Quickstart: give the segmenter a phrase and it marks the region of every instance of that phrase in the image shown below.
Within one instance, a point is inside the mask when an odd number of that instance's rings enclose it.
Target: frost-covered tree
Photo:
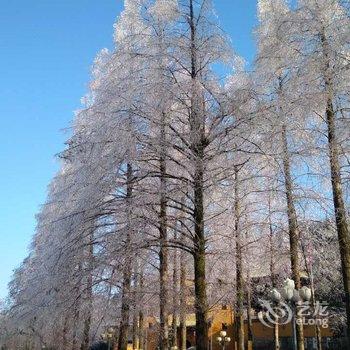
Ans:
[[[348,161],[349,121],[348,115],[349,103],[349,50],[348,45],[350,34],[350,25],[348,13],[339,0],[314,0],[312,1],[299,1],[296,19],[298,29],[293,36],[298,53],[295,63],[298,68],[299,87],[300,99],[305,107],[305,112],[315,118],[315,123],[319,133],[317,142],[320,150],[328,152],[329,175],[333,196],[334,210],[342,262],[342,270],[346,300],[348,327],[350,333],[350,302],[349,291],[350,287],[349,246],[350,234],[349,230],[348,207],[346,199],[344,179],[349,165]]]
[[[296,208],[296,187],[293,168],[294,163],[293,157],[297,152],[299,134],[304,130],[303,119],[294,104],[294,91],[292,81],[295,69],[293,62],[293,46],[289,45],[291,25],[289,19],[292,14],[286,1],[263,1],[258,2],[258,14],[260,21],[260,25],[258,29],[258,44],[257,71],[262,89],[261,93],[263,101],[262,111],[267,121],[267,138],[264,146],[269,157],[281,170],[282,181],[286,202],[286,215],[288,222],[288,228],[290,244],[290,256],[292,277],[296,284],[297,290],[301,288],[300,272],[301,268],[299,248],[300,232],[298,225],[298,216]],[[297,323],[297,334],[298,350],[304,350],[304,344],[303,327],[302,323]],[[278,167],[276,174],[280,173]]]

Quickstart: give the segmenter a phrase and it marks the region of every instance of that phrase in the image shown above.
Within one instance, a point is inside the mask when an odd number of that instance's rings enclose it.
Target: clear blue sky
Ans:
[[[70,126],[74,110],[80,107],[80,99],[86,92],[89,80],[90,68],[96,53],[104,47],[112,47],[112,26],[122,7],[122,0],[1,0],[0,21],[0,115],[1,125],[0,152],[0,299],[7,295],[7,286],[14,268],[18,267],[28,252],[28,246],[35,229],[35,216],[45,199],[47,186],[59,167],[54,155],[63,149],[63,143],[67,136],[64,129]],[[256,0],[213,0],[222,26],[230,35],[236,51],[249,62],[254,57],[254,47],[252,29],[256,22]]]

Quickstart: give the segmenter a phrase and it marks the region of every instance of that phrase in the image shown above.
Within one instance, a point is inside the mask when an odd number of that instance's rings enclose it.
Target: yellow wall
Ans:
[[[213,350],[221,350],[221,345],[217,342],[217,338],[220,334],[224,323],[227,327],[227,336],[231,337],[231,342],[226,346],[226,350],[235,350],[235,338],[234,315],[232,308],[228,308],[227,310],[223,310],[222,307],[218,307],[211,310],[208,314],[208,319],[211,324],[208,333],[209,341]],[[255,319],[253,322],[253,337],[260,339],[273,340],[273,328],[265,327],[260,321]],[[195,342],[194,334],[192,330],[195,324],[195,318],[194,314],[189,314],[187,317],[187,326],[191,327],[188,333],[188,339],[193,346]],[[157,325],[151,332],[148,330],[149,341],[147,350],[155,350],[157,346]],[[279,331],[280,337],[292,337],[292,327],[291,323],[286,325],[281,325]],[[315,337],[315,326],[304,326],[304,337]],[[333,335],[329,328],[325,329],[321,328],[323,338],[324,337],[332,337]],[[245,334],[247,337],[247,322],[245,325]]]

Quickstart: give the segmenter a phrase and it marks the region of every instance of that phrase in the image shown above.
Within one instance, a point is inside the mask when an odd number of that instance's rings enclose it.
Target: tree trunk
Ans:
[[[270,255],[270,272],[271,282],[272,288],[276,288],[276,281],[275,260],[274,235],[271,214],[272,216],[271,205],[271,199],[270,194],[268,199],[269,217],[269,233]],[[274,349],[276,350],[280,350],[279,328],[279,326],[278,317],[276,317],[274,325]]]
[[[338,235],[339,244],[341,259],[343,280],[346,299],[346,305],[348,336],[348,341],[350,344],[350,241],[349,230],[344,199],[340,172],[339,153],[335,133],[335,118],[332,100],[328,100],[327,111],[328,136],[332,185],[333,193],[333,198],[335,213],[335,218]]]
[[[195,303],[196,325],[196,349],[201,350],[206,350],[208,346],[208,340],[207,317],[207,306],[206,285],[205,262],[205,252],[204,243],[200,243],[200,248],[195,251],[194,257],[195,279],[195,295],[196,299]]]
[[[302,242],[301,246],[304,258],[304,261],[308,276],[310,281],[311,297],[311,306],[314,314],[315,320],[315,327],[316,345],[316,349],[318,350],[322,350],[322,339],[320,326],[317,321],[317,315],[315,294],[315,290],[313,274],[313,266],[312,261],[309,265],[308,260],[308,253],[304,243],[306,239],[302,238]]]
[[[132,185],[133,171],[132,166],[129,162],[127,165],[126,184],[126,194],[127,218],[127,222],[125,244],[125,259],[123,269],[122,295],[121,310],[121,315],[119,331],[118,344],[118,350],[127,350],[128,342],[129,331],[130,311],[130,302],[131,282],[132,268],[131,245],[131,200],[133,189]]]
[[[239,171],[237,166],[235,166],[235,174],[234,197],[234,208],[235,228],[236,250],[236,299],[237,297],[236,306],[236,320],[237,342],[237,350],[244,350],[244,313],[244,290],[243,271],[242,250],[241,233],[239,225],[240,212],[239,203],[239,180],[238,176]]]
[[[252,308],[252,302],[251,283],[250,270],[248,266],[247,279],[246,285],[247,297],[247,322],[248,326],[247,343],[247,348],[248,350],[252,350],[253,348],[253,331],[252,314],[251,316]]]
[[[270,260],[270,272],[271,282],[272,288],[276,288],[276,271],[275,264],[276,266],[275,259],[275,254],[274,237],[274,233],[271,215],[272,215],[271,204],[271,199],[270,194],[268,199],[269,217],[269,230]]]
[[[321,34],[321,39],[325,66],[324,79],[327,96],[326,117],[328,133],[329,161],[330,159],[331,178],[335,216],[341,258],[342,272],[345,295],[347,322],[347,330],[348,346],[350,346],[350,233],[346,209],[344,201],[343,189],[342,185],[339,149],[336,132],[336,117],[333,104],[333,84],[330,72],[329,46],[324,31]]]
[[[186,274],[187,276],[186,269],[186,254],[184,250],[181,250],[180,253],[180,313],[179,317],[180,325],[179,329],[180,335],[180,350],[186,350],[187,346],[186,342],[187,340],[186,316],[187,310],[187,297]],[[181,231],[185,229],[183,222],[181,225]]]
[[[195,287],[195,303],[196,325],[196,350],[207,350],[208,346],[207,310],[206,279],[206,244],[204,232],[204,213],[203,190],[203,175],[202,152],[200,150],[200,156],[197,161],[194,182],[194,199],[195,203],[194,208],[195,233],[194,242],[194,265]]]
[[[317,315],[314,316],[316,317],[315,328],[316,342],[317,350],[322,350],[322,337],[321,330],[320,326],[317,321]],[[313,277],[311,277],[311,287],[312,297],[311,301],[314,312],[316,311],[316,305],[315,292],[313,280]],[[312,276],[312,271],[311,274]]]
[[[131,274],[130,269],[124,268],[122,288],[122,295],[121,316],[118,341],[118,349],[123,350],[127,350],[129,330],[130,308],[130,300],[131,278]]]
[[[132,339],[133,346],[133,350],[138,350],[139,348],[139,315],[136,310],[138,309],[135,307],[134,306],[133,320]]]
[[[162,115],[160,135],[161,148],[160,155],[160,201],[159,224],[160,244],[159,259],[160,267],[159,265],[160,275],[160,294],[159,298],[160,306],[160,335],[159,333],[160,341],[159,340],[160,350],[167,350],[169,346],[169,330],[168,323],[169,313],[168,300],[169,296],[168,287],[169,278],[168,273],[168,250],[167,243],[168,245],[167,226],[167,215],[166,176],[166,116],[163,111]]]
[[[289,228],[290,250],[290,254],[292,274],[292,278],[294,281],[297,289],[301,288],[300,270],[299,253],[298,244],[299,246],[299,238],[296,212],[293,194],[293,183],[291,174],[290,155],[288,147],[287,129],[285,124],[283,124],[282,129],[283,158],[283,163],[285,184],[287,207],[287,212]],[[304,350],[304,338],[303,325],[297,311],[296,320],[296,328],[297,346],[298,350]]]
[[[80,317],[80,296],[78,296],[74,303],[73,312],[73,325],[72,344],[72,350],[78,350],[78,335],[77,337],[78,332]]]
[[[81,346],[81,350],[87,350],[89,349],[90,341],[90,334],[92,315],[92,281],[91,283],[89,282],[89,284],[88,289],[89,287],[88,296],[88,303],[85,317],[84,321],[83,336],[83,340]],[[89,277],[89,280],[93,279]]]
[[[140,278],[138,269],[135,268],[134,276],[133,295],[133,317],[132,338],[133,350],[138,350],[140,346],[139,339],[139,318],[140,298],[139,299],[140,291]]]
[[[174,248],[173,253],[173,298],[172,303],[173,301],[172,320],[172,347],[177,347],[177,337],[178,315],[178,310],[179,306],[178,299],[178,252],[176,248]],[[175,228],[174,236],[174,240],[176,243],[177,239],[177,232]]]
[[[80,278],[78,286],[77,285],[75,289],[76,291],[75,297],[76,295],[76,297],[73,304],[73,309],[72,340],[72,350],[78,350],[79,346],[78,345],[78,330],[80,329],[81,309],[80,311],[81,305],[81,288],[82,284],[81,275],[82,265],[83,264],[79,263],[78,270],[78,274]]]
[[[207,350],[208,346],[207,307],[206,280],[206,243],[204,231],[204,160],[205,140],[204,117],[202,109],[202,104],[203,98],[198,90],[198,70],[196,40],[196,21],[194,13],[194,0],[189,0],[189,6],[190,13],[189,20],[190,29],[191,71],[192,89],[190,119],[191,141],[191,149],[193,156],[194,166],[193,183],[194,205],[193,216],[195,228],[193,241],[194,245],[193,249],[194,265],[195,289],[196,338],[196,350]]]
[[[144,350],[146,347],[145,341],[146,341],[144,333],[145,322],[144,321],[144,315],[142,309],[139,312],[139,348],[142,350]]]
[[[88,265],[86,291],[86,306],[84,314],[83,340],[81,346],[81,350],[88,350],[90,345],[90,333],[92,317],[93,299],[92,301],[93,295],[93,290],[92,292],[93,284],[93,278],[92,274],[93,270],[93,232],[89,236],[88,255],[87,259]]]
[[[143,302],[144,302],[143,298],[144,278],[144,274],[142,265],[140,269],[139,288],[139,296],[138,300],[139,304],[138,311],[139,309],[138,322],[138,328],[139,334],[138,332],[139,344],[139,349],[145,350],[146,346],[145,341],[146,341],[145,336],[145,325],[143,309]]]

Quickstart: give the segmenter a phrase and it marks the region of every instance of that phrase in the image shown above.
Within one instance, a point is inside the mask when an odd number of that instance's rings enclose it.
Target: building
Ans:
[[[212,309],[208,314],[208,344],[210,350],[222,350],[222,347],[217,340],[222,330],[226,330],[228,335],[232,341],[225,346],[225,350],[236,350],[234,313],[232,308],[225,305],[221,305]],[[274,329],[266,326],[259,320],[256,314],[252,314],[252,324],[253,344],[247,344],[249,339],[246,339],[246,349],[263,350],[269,350],[273,349],[274,343]],[[145,335],[146,341],[144,350],[156,350],[158,339],[158,324],[156,318],[152,318],[145,331]],[[285,350],[292,349],[293,339],[292,323],[284,325],[280,325],[279,329],[281,349]],[[324,350],[342,349],[330,328],[321,328]],[[195,346],[195,314],[188,314],[186,322],[187,332],[187,348]],[[312,350],[316,349],[315,344],[315,326],[308,326],[304,326],[305,346],[305,350]],[[248,335],[248,325],[246,319],[245,324],[245,334]],[[169,320],[169,327],[172,323],[171,317]],[[178,345],[180,344],[180,340],[178,336]],[[130,350],[132,350],[132,344],[130,344]]]

